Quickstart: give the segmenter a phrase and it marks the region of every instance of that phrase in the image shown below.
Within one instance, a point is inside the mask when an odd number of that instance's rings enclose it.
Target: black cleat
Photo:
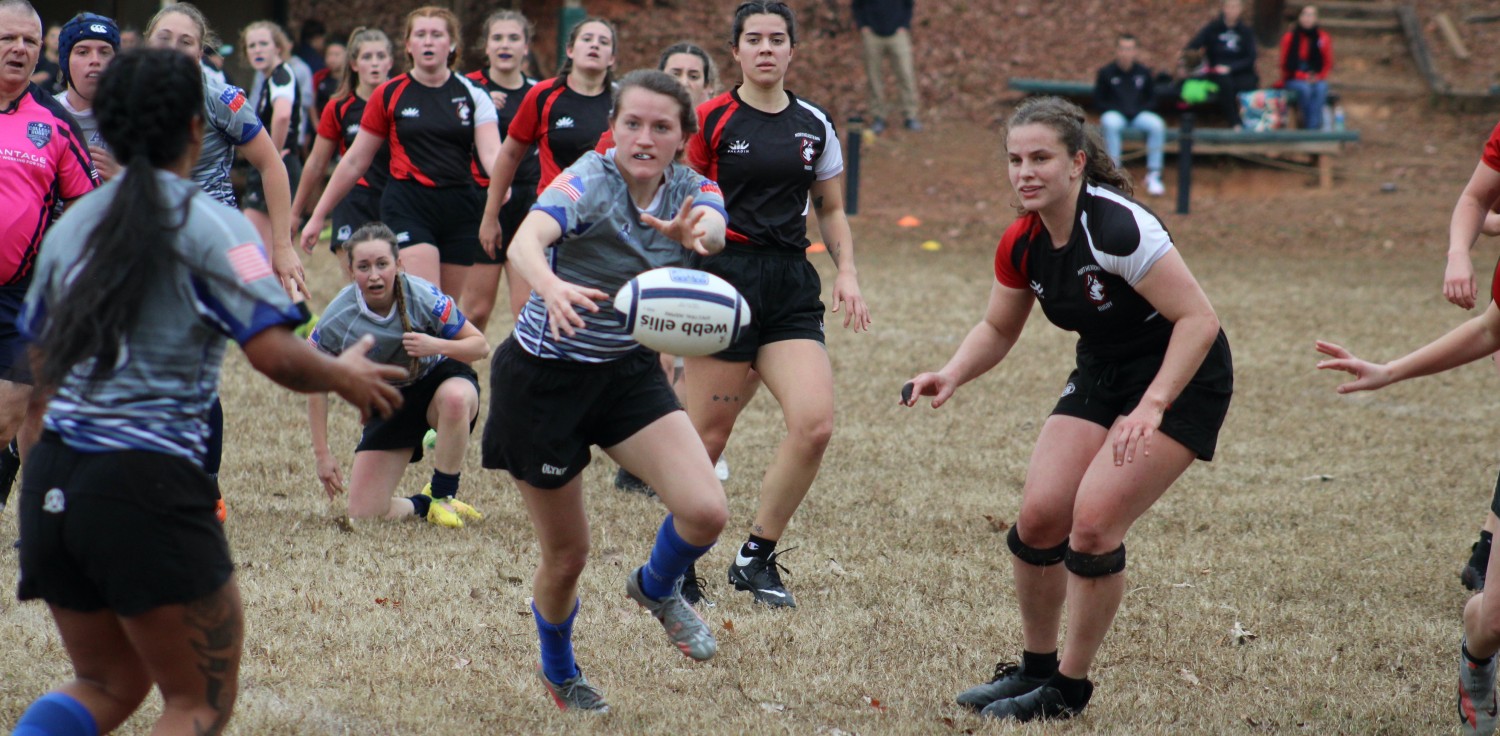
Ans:
[[[614,483],[616,489],[624,492],[638,494],[648,497],[656,497],[657,494],[652,487],[643,480],[621,467],[617,472]]]
[[[1486,539],[1474,543],[1471,547],[1471,556],[1461,571],[1460,577],[1462,585],[1467,589],[1473,591],[1483,591],[1485,586],[1487,566],[1488,566],[1491,546]]]
[[[1012,662],[1001,662],[996,664],[993,678],[990,682],[969,688],[957,696],[956,702],[978,712],[994,702],[1021,696],[1043,686],[1049,678],[1045,676],[1039,677],[1028,676],[1019,664]]]
[[[1086,706],[1088,697],[1075,708],[1066,703],[1062,694],[1058,689],[1045,685],[1020,696],[996,701],[985,707],[981,712],[981,716],[1001,720],[1014,720],[1022,723],[1038,720],[1066,720],[1080,714]],[[1090,696],[1093,689],[1090,685]]]
[[[683,577],[683,583],[681,589],[682,596],[690,605],[697,606],[706,600],[703,593],[704,582],[696,572],[696,564],[689,566]],[[712,601],[706,604],[712,606]]]
[[[745,565],[739,564],[739,557],[729,566],[728,579],[736,590],[751,591],[755,602],[774,607],[796,608],[794,598],[786,589],[780,577],[780,571],[786,569],[776,561],[781,552],[771,554],[768,558],[751,557]]]
[[[4,510],[7,504],[20,469],[21,461],[16,441],[12,440],[10,444],[0,452],[0,513]]]

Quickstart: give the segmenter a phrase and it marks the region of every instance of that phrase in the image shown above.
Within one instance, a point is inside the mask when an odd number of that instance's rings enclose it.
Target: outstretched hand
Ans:
[[[701,228],[701,223],[706,214],[705,210],[693,210],[694,199],[690,196],[684,200],[676,217],[668,222],[646,213],[641,214],[641,222],[651,227],[667,237],[679,242],[685,248],[701,255],[711,255],[702,242],[707,232]]]
[[[610,295],[596,288],[580,286],[556,279],[544,289],[536,289],[537,293],[543,300],[549,315],[548,322],[551,335],[554,341],[558,340],[564,335],[572,337],[577,328],[585,327],[585,321],[575,307],[580,307],[589,312],[598,312],[600,308],[598,302],[609,299]]]
[[[1321,370],[1338,370],[1354,375],[1356,380],[1337,386],[1337,392],[1343,394],[1383,388],[1392,382],[1391,372],[1387,365],[1373,363],[1360,359],[1342,346],[1320,340],[1315,343],[1317,351],[1332,358],[1318,362],[1317,368]]]

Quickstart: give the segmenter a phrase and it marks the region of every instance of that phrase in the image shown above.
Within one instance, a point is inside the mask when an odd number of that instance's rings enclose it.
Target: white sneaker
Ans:
[[[1165,188],[1161,180],[1160,172],[1151,172],[1146,175],[1145,180],[1147,193],[1151,196],[1161,196],[1165,194]]]
[[[715,476],[722,482],[728,480],[730,475],[729,467],[726,460],[721,456],[715,466]]]

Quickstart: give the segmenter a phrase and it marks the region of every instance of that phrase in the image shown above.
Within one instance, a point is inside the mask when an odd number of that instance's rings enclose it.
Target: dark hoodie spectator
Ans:
[[[1222,111],[1231,126],[1238,128],[1241,124],[1238,99],[1238,93],[1259,88],[1259,78],[1255,68],[1257,52],[1253,31],[1243,20],[1243,0],[1223,0],[1221,13],[1201,29],[1185,47],[1190,50],[1203,49],[1209,69],[1209,79],[1218,86],[1217,100]]]

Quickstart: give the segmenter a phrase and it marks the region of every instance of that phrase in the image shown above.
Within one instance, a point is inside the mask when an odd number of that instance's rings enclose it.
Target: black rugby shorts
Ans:
[[[538,488],[560,488],[584,470],[591,460],[590,445],[608,448],[617,445],[664,416],[682,408],[661,370],[658,354],[642,347],[622,358],[602,364],[543,359],[527,352],[511,337],[497,348],[492,361],[490,410],[481,440],[483,468],[509,471],[515,478]]]
[[[807,339],[824,343],[824,320],[825,306],[821,300],[821,280],[815,268],[808,260],[804,251],[732,244],[719,254],[701,259],[698,268],[724,279],[739,290],[751,310],[751,324],[731,346],[712,357],[737,363],[753,361],[761,346],[782,340]]]
[[[1127,415],[1136,408],[1161,366],[1163,355],[1149,355],[1121,361],[1096,360],[1081,354],[1052,413],[1084,419],[1108,428],[1121,416]],[[1164,414],[1159,431],[1193,451],[1200,460],[1211,461],[1215,452],[1218,434],[1227,414],[1233,390],[1233,376],[1231,355],[1226,335],[1221,331],[1197,372]]]
[[[478,247],[478,232],[484,206],[484,194],[474,185],[437,188],[427,187],[415,182],[392,179],[387,185],[381,198],[381,220],[396,233],[399,247],[404,248],[423,243],[438,247],[441,264],[472,265],[474,261],[473,251]]]
[[[216,517],[217,486],[193,461],[160,453],[139,451],[80,453],[68,448],[56,434],[47,432],[25,460],[19,517],[21,537],[19,600],[41,599],[65,609],[87,612],[108,609],[125,618],[162,606],[191,602],[218,590],[229,580],[234,568],[222,524]]]
[[[411,463],[419,462],[423,456],[422,440],[429,428],[427,412],[438,388],[450,378],[466,379],[479,392],[477,374],[469,364],[453,359],[447,359],[440,362],[423,378],[401,389],[403,403],[400,409],[388,418],[373,417],[364,427],[356,452],[365,451],[413,449]],[[477,420],[477,416],[469,422],[471,432]]]

